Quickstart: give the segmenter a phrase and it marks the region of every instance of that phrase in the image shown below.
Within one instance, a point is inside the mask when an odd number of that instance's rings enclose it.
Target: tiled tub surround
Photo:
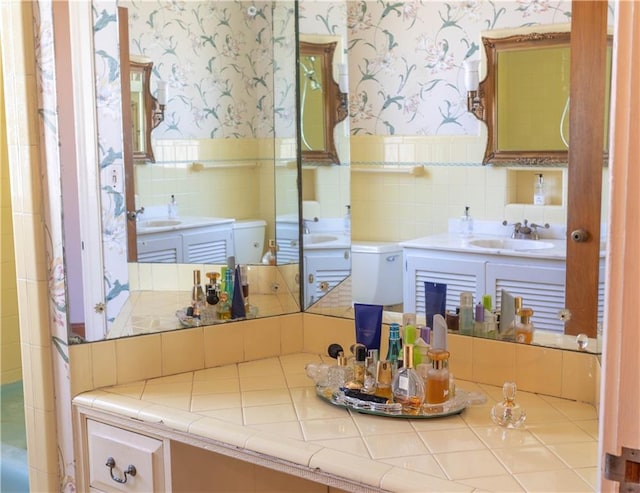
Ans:
[[[488,398],[485,404],[469,406],[462,414],[445,418],[414,420],[378,417],[360,414],[333,406],[316,397],[312,381],[304,373],[305,363],[331,359],[310,353],[296,353],[133,382],[83,393],[74,399],[75,405],[122,418],[131,427],[141,426],[151,433],[194,445],[243,454],[290,465],[289,470],[320,481],[343,477],[350,481],[338,486],[347,490],[426,491],[594,491],[596,483],[598,426],[596,408],[590,404],[520,391],[517,399],[529,414],[523,429],[507,430],[493,425],[489,415],[490,407],[501,398],[501,387],[458,380],[458,389],[483,392]]]

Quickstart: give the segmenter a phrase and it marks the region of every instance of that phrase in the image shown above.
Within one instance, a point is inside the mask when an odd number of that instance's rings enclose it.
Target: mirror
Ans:
[[[541,32],[535,31],[503,37],[483,36],[482,40],[486,57],[486,77],[480,84],[479,93],[484,109],[483,119],[487,122],[488,140],[483,162],[532,165],[566,164],[568,160],[569,130],[569,108],[570,32]],[[607,64],[608,82],[611,74],[611,48],[609,47]],[[609,100],[607,96],[605,106],[608,115]],[[603,159],[606,163],[606,148]],[[605,134],[605,145],[609,140]]]
[[[337,42],[326,43],[322,44],[300,41],[299,46],[300,59],[298,72],[300,92],[300,128],[302,160],[307,163],[341,164],[334,140],[334,130],[336,125],[347,117],[346,94],[341,93],[340,88],[333,78],[333,61]]]
[[[136,195],[135,210],[144,209],[139,221],[159,220],[148,228],[165,227],[171,195],[177,200],[178,220],[198,216],[262,222],[263,232],[261,246],[251,267],[250,302],[260,305],[259,315],[268,316],[299,311],[299,216],[298,169],[296,144],[297,124],[294,116],[296,105],[296,2],[259,3],[230,1],[210,2],[192,2],[184,9],[144,2],[118,2],[128,10],[128,36],[131,55],[153,59],[153,65],[139,77],[141,83],[155,88],[160,80],[168,81],[171,96],[165,108],[164,119],[154,130],[151,146],[155,162],[139,162],[133,167]],[[199,258],[194,265],[179,263],[126,263],[126,235],[122,234],[124,221],[122,176],[115,165],[99,176],[109,204],[103,204],[102,217],[110,226],[102,228],[100,241],[110,244],[103,252],[105,296],[97,299],[105,304],[106,331],[96,330],[90,340],[98,340],[131,323],[131,304],[144,292],[150,292],[163,311],[135,328],[136,332],[119,331],[119,335],[180,328],[175,309],[189,304],[193,269],[201,269],[203,283],[207,270],[219,270],[222,263]],[[94,50],[99,61],[95,74],[97,86],[117,91],[114,79],[113,61],[119,59],[115,4],[106,27],[93,18]],[[97,124],[103,150],[117,156],[122,150],[122,134],[109,116],[121,114],[120,99],[112,95],[100,105]],[[263,256],[268,250],[269,240],[284,241],[276,246],[278,265],[263,265]],[[295,247],[286,252],[286,234],[295,239]],[[228,20],[221,28],[220,19]],[[162,25],[161,32],[152,27]]]
[[[140,57],[129,60],[131,113],[132,141],[133,157],[135,161],[147,160],[155,163],[153,148],[151,142],[151,131],[160,123],[155,115],[159,114],[160,105],[158,101],[151,93],[150,85],[153,62]]]
[[[300,19],[299,63],[298,67],[299,87],[301,147],[301,168],[303,233],[302,286],[303,290],[302,307],[307,308],[325,296],[351,273],[350,199],[349,132],[349,122],[346,118],[346,94],[342,94],[336,81],[342,78],[343,89],[346,89],[342,47],[347,36],[312,34],[319,28],[309,21],[318,17],[306,15]],[[318,7],[318,15],[322,10],[322,6]]]

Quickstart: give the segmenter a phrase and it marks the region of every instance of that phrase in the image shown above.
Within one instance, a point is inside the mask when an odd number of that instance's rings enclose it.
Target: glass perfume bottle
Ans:
[[[472,335],[474,330],[473,303],[473,294],[470,292],[461,292],[460,297],[459,329],[459,333],[465,335]]]
[[[193,317],[199,317],[201,312],[205,305],[206,299],[203,288],[201,282],[201,275],[200,270],[193,270],[193,284],[191,296],[191,305],[193,309]]]
[[[391,323],[389,330],[388,350],[386,360],[390,362],[392,369],[392,373],[395,373],[398,367],[398,360],[402,355],[402,347],[400,339],[400,327],[398,323]]]
[[[530,317],[534,314],[532,308],[522,308],[517,311],[516,315],[520,320],[516,322],[515,329],[515,338],[516,342],[530,344],[533,342],[534,327]]]
[[[362,344],[355,344],[353,347],[354,356],[355,356],[353,363],[353,378],[345,384],[348,389],[355,389],[359,390],[363,389],[365,383],[366,369],[367,348]]]
[[[376,369],[376,385],[375,396],[383,397],[391,401],[393,396],[392,391],[392,370],[391,363],[386,360],[381,360],[377,362]]]
[[[226,292],[222,292],[220,295],[219,302],[217,305],[217,318],[220,320],[227,320],[231,319],[231,304],[229,300],[228,296]]]
[[[495,424],[508,428],[517,428],[521,426],[526,419],[526,413],[524,409],[519,406],[515,401],[517,389],[515,382],[505,382],[503,386],[503,394],[504,400],[494,405],[491,410],[491,417]]]
[[[427,404],[439,404],[445,402],[449,396],[449,380],[448,360],[450,353],[444,350],[433,350],[428,353],[432,363],[432,367],[428,369],[427,374],[425,399]]]
[[[403,412],[407,414],[418,414],[424,401],[425,393],[424,384],[423,380],[413,367],[413,346],[406,344],[403,347],[403,358],[404,366],[398,370],[392,381],[392,390],[394,402],[401,403]]]
[[[328,375],[327,377],[329,389],[333,392],[337,391],[345,387],[347,383],[353,380],[353,368],[348,365],[347,359],[342,351],[340,351],[336,358],[338,364],[328,367]]]

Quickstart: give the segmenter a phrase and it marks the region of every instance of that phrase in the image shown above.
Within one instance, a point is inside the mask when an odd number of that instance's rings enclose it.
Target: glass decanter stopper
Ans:
[[[517,428],[521,426],[526,419],[526,412],[520,405],[515,402],[517,387],[515,382],[505,382],[503,386],[503,392],[504,400],[494,405],[491,411],[491,417],[495,424],[508,428]]]

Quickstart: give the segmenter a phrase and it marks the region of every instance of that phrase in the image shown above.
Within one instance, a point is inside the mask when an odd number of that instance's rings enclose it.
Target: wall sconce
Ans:
[[[479,60],[464,60],[465,79],[465,85],[467,92],[467,107],[469,112],[473,113],[475,117],[483,121],[484,117],[484,107],[482,95],[479,89],[479,73],[478,69],[479,65]]]
[[[348,116],[348,73],[347,64],[342,63],[338,65],[338,84],[340,93],[339,94],[339,119],[340,121]]]
[[[167,84],[165,81],[159,81],[157,84],[156,98],[153,98],[152,119],[152,128],[156,128],[164,119],[164,112],[168,97]]]

